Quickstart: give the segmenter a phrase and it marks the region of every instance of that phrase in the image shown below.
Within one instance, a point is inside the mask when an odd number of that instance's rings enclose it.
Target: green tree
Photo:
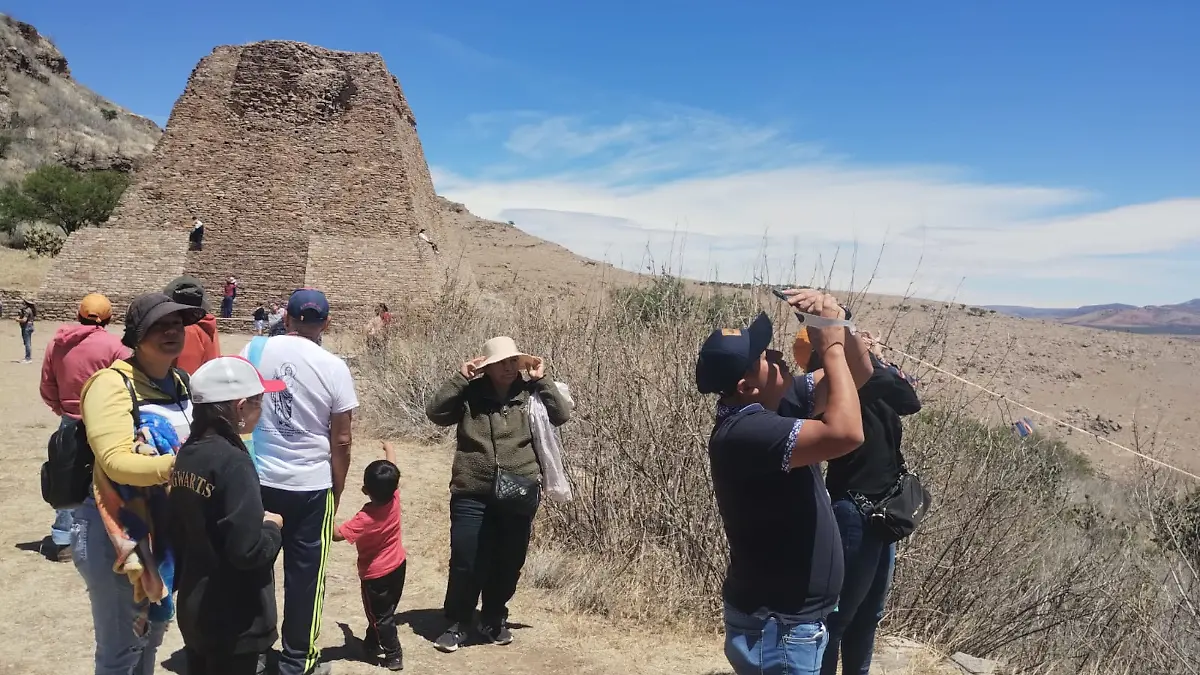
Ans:
[[[106,221],[118,202],[121,195],[129,184],[129,177],[125,174],[113,171],[97,171],[81,172],[59,165],[44,165],[24,177],[19,185],[12,183],[0,190],[0,227],[10,229],[19,223],[40,221],[55,225],[67,236],[83,227],[100,224]]]

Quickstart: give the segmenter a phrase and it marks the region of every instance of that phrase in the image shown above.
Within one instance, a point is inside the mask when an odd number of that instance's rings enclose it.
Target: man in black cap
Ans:
[[[715,330],[705,341],[696,364],[696,379],[699,392],[720,394],[716,422],[708,446],[714,490],[730,549],[730,562],[723,588],[726,629],[725,652],[736,674],[819,673],[823,650],[828,637],[823,621],[835,608],[844,576],[840,537],[818,464],[852,451],[864,441],[857,388],[870,377],[871,367],[867,350],[848,326],[848,314],[833,297],[814,290],[785,291],[790,305],[799,312],[835,320],[833,326],[807,330],[816,352],[823,355],[824,371],[793,378],[780,352],[768,349],[773,334],[770,319],[763,313],[747,328]]]
[[[264,506],[284,518],[283,541],[284,597],[279,675],[329,675],[329,664],[321,661],[317,643],[322,621],[326,568],[332,537],[334,516],[343,491],[351,457],[353,410],[359,407],[353,377],[345,361],[321,347],[322,336],[330,322],[330,308],[326,296],[319,290],[308,288],[296,290],[289,298],[285,323],[289,334],[259,339],[261,346],[256,355],[254,341],[241,352],[266,376],[286,382],[287,390],[263,396],[262,415],[252,435]]]
[[[193,373],[204,363],[221,355],[216,318],[208,311],[206,294],[203,286],[199,280],[190,276],[181,276],[174,279],[162,291],[175,302],[204,310],[203,318],[194,324],[186,327],[184,348],[175,365],[189,374]]]

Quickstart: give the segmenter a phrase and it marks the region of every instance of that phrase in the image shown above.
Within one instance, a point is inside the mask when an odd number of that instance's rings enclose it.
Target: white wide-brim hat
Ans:
[[[276,393],[286,390],[286,384],[280,380],[265,380],[252,363],[241,356],[223,356],[212,359],[200,366],[191,377],[189,388],[193,402],[204,404],[241,400],[267,393]]]
[[[484,361],[477,367],[482,368],[515,357],[519,359],[519,368],[524,369],[535,367],[541,363],[541,359],[522,352],[518,350],[514,340],[506,336],[499,336],[484,342]]]

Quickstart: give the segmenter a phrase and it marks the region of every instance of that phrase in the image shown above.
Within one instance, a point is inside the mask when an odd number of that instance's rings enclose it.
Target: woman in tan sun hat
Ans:
[[[513,640],[507,624],[507,604],[514,594],[525,558],[540,494],[540,471],[529,421],[529,398],[539,394],[554,427],[568,422],[571,405],[545,371],[543,360],[520,351],[511,337],[500,336],[484,343],[484,355],[464,363],[458,372],[435,392],[426,409],[428,419],[441,426],[457,425],[457,445],[450,484],[451,556],[444,610],[449,626],[434,645],[443,652],[455,652],[466,640],[477,603],[482,599],[478,631],[486,641],[507,645]]]

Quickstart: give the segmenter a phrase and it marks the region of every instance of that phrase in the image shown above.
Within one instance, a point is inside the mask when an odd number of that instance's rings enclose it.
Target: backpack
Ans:
[[[73,508],[81,504],[90,493],[95,458],[87,438],[86,428],[82,420],[73,420],[53,433],[48,441],[47,458],[41,469],[41,488],[43,500],[55,509]],[[125,373],[112,368],[121,376],[132,401],[131,413],[135,430],[141,426],[139,403],[132,381]],[[172,367],[172,372],[190,398],[190,378],[182,371]]]

